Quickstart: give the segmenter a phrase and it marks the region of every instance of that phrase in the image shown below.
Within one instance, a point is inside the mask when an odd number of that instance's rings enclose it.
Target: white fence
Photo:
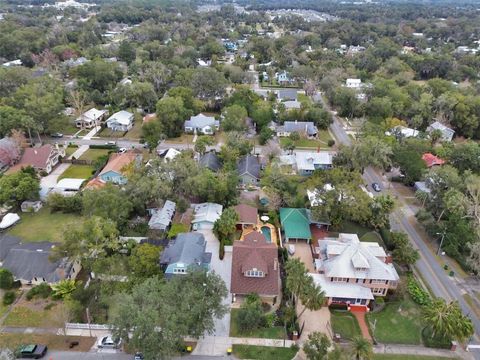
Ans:
[[[66,323],[65,326],[67,330],[110,330],[112,326],[108,325],[100,324],[95,324],[75,323]]]

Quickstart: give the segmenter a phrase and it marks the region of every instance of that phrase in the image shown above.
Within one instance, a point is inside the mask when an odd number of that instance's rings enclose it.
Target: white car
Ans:
[[[101,348],[105,348],[114,349],[119,348],[120,344],[121,344],[121,340],[119,340],[115,341],[112,337],[113,336],[109,335],[99,339],[97,343],[97,347],[101,349]]]
[[[124,153],[128,150],[125,148],[120,148],[118,151],[118,153]]]

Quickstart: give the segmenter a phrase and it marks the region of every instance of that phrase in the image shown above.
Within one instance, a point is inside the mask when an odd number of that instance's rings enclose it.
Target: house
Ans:
[[[170,278],[176,275],[181,275],[186,274],[190,271],[197,269],[209,270],[212,254],[206,251],[206,242],[203,234],[199,233],[190,232],[188,233],[179,233],[175,239],[171,241],[160,257],[160,265],[164,270],[166,278]]]
[[[237,172],[240,178],[241,185],[257,185],[260,179],[260,172],[261,166],[258,157],[251,155],[246,155],[241,158],[238,162],[237,167]]]
[[[23,62],[21,61],[23,60],[17,59],[15,60],[14,60],[7,62],[6,62],[1,65],[5,67],[22,66]]]
[[[301,103],[299,101],[295,100],[291,101],[287,101],[283,102],[284,105],[286,110],[297,110],[301,108]]]
[[[21,211],[24,212],[37,212],[43,207],[43,203],[40,201],[23,201],[21,205]]]
[[[84,190],[97,190],[103,188],[106,184],[106,182],[101,179],[97,177],[95,177],[88,182],[84,188]]]
[[[435,121],[427,127],[426,132],[430,133],[435,130],[440,130],[442,134],[442,140],[445,141],[450,141],[452,140],[455,133],[456,132],[452,129],[444,125],[438,121]]]
[[[125,168],[137,159],[137,155],[133,152],[126,152],[124,153],[117,153],[111,155],[108,162],[99,174],[98,176],[102,181],[122,185],[127,183],[127,178],[125,175]]]
[[[403,138],[418,137],[420,133],[418,130],[399,125],[390,130],[390,131],[385,132],[385,135],[389,136],[392,135],[398,138]]]
[[[199,161],[199,165],[204,168],[207,168],[214,172],[218,172],[222,167],[221,161],[215,151],[210,151],[200,156]]]
[[[152,215],[149,221],[148,225],[150,229],[155,230],[160,230],[165,231],[170,225],[173,217],[175,213],[176,205],[174,201],[167,200],[161,209],[152,210]]]
[[[108,110],[97,110],[96,108],[92,108],[84,113],[79,117],[75,121],[75,127],[85,129],[90,129],[103,123],[105,119],[108,114]]]
[[[326,296],[328,305],[335,303],[351,305],[362,305],[367,306],[374,296],[385,296],[390,289],[394,289],[398,286],[399,276],[395,268],[391,262],[391,258],[386,254],[384,249],[377,242],[360,242],[356,234],[347,234],[341,233],[338,238],[326,238],[318,241],[318,247],[315,248],[315,252],[318,256],[314,263],[319,274],[310,274],[317,285],[321,286]]]
[[[286,242],[290,242],[292,240],[296,241],[301,240],[306,240],[309,244],[312,238],[310,227],[310,222],[308,214],[306,209],[302,208],[280,208],[280,221],[283,229],[284,235]]]
[[[82,185],[86,180],[87,179],[68,178],[64,178],[60,180],[59,180],[57,184],[53,187],[52,192],[54,193],[58,193],[64,196],[73,196],[80,191]]]
[[[318,129],[313,122],[306,122],[300,121],[294,120],[296,121],[285,121],[283,125],[278,125],[275,130],[276,132],[276,136],[281,137],[288,137],[291,133],[296,132],[307,137],[312,138],[316,137],[318,133]]]
[[[198,61],[197,62],[200,67],[207,67],[211,66],[212,62],[211,60],[206,60],[206,61],[200,58],[196,60]]]
[[[131,85],[132,84],[132,80],[128,77],[124,78],[119,82],[120,87],[121,86]]]
[[[346,85],[344,85],[348,88],[357,89],[361,89],[363,86],[361,79],[348,78],[346,81]]]
[[[238,229],[242,229],[246,227],[252,227],[257,225],[258,221],[258,209],[252,206],[245,204],[240,204],[236,206],[235,205],[234,209],[238,216],[237,227]]]
[[[286,71],[282,71],[284,72],[277,72],[275,75],[275,77],[276,81],[280,84],[287,84],[292,82],[291,78],[290,77]]]
[[[9,270],[13,275],[15,279],[20,281],[24,285],[35,285],[45,282],[49,284],[54,284],[65,279],[75,279],[81,269],[80,261],[72,261],[67,258],[63,258],[57,261],[52,262],[49,258],[56,243],[46,242],[21,243],[19,239],[11,236],[5,236],[1,239],[0,246],[0,266]]]
[[[114,131],[118,131],[123,132],[129,131],[133,126],[134,118],[134,114],[123,110],[114,114],[106,120],[106,124],[108,128]]]
[[[219,219],[221,215],[223,210],[223,206],[219,204],[211,203],[201,203],[193,206],[194,210],[194,217],[192,221],[192,226],[193,230],[209,230],[213,229],[214,223]]]
[[[159,144],[159,146],[157,149],[157,153],[160,157],[164,159],[165,162],[171,161],[176,157],[181,154],[181,152],[173,148],[165,149],[161,149]]]
[[[323,151],[317,152],[295,152],[295,166],[298,174],[301,175],[306,176],[310,175],[316,170],[322,169],[323,170],[332,168],[333,161],[333,157],[331,153]]]
[[[443,165],[445,162],[446,161],[430,153],[426,153],[422,155],[422,159],[425,163],[428,169],[434,166],[436,166]]]
[[[200,113],[200,114],[191,117],[190,120],[185,121],[184,126],[184,131],[187,133],[195,133],[207,135],[212,135],[218,130],[220,126],[220,122],[213,117],[204,115]]]
[[[19,162],[8,170],[8,173],[13,173],[18,171],[24,168],[29,166],[33,167],[36,171],[50,173],[53,169],[59,162],[60,158],[65,156],[65,148],[57,145],[46,144],[39,147],[31,148],[26,148]]]
[[[267,242],[265,237],[260,231],[252,231],[244,237],[243,241],[235,241],[233,246],[232,255],[231,286],[232,299],[235,303],[250,293],[254,293],[258,294],[263,302],[271,304],[276,304],[280,291],[280,282],[278,258],[278,250],[275,244]]]
[[[295,101],[297,100],[297,96],[298,94],[297,89],[283,89],[278,91],[278,100],[281,101]]]

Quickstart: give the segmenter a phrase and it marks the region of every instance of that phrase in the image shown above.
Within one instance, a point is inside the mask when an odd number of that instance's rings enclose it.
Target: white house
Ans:
[[[308,175],[312,174],[315,170],[322,169],[329,169],[332,167],[332,163],[333,157],[331,153],[323,151],[319,152],[295,152],[295,166],[299,175]]]
[[[194,218],[192,221],[192,230],[202,230],[213,229],[214,224],[220,217],[222,213],[223,209],[222,205],[214,203],[201,203],[193,206],[194,210]]]
[[[131,113],[123,110],[114,114],[109,118],[106,120],[107,127],[115,131],[125,132],[129,130],[133,127],[134,116],[135,115]]]
[[[81,115],[76,119],[75,124],[76,128],[90,129],[101,124],[105,119],[108,114],[108,110],[97,110],[96,108],[92,108]]]
[[[414,137],[418,137],[420,131],[400,125],[393,128],[389,131],[385,132],[385,135],[389,136],[391,135],[396,136],[400,136],[406,138]]]
[[[188,120],[184,124],[184,131],[188,133],[195,133],[208,135],[212,135],[218,130],[220,126],[220,122],[213,117],[204,115],[200,113],[199,115],[193,116]]]
[[[173,217],[175,213],[176,205],[174,201],[167,200],[162,208],[154,210],[151,218],[148,224],[149,228],[155,230],[165,230],[169,227]]]
[[[357,89],[361,89],[363,85],[361,79],[349,78],[346,81],[346,85],[344,85],[348,88]]]
[[[445,141],[450,141],[452,140],[455,133],[456,132],[452,129],[444,125],[438,121],[435,121],[435,122],[431,124],[427,128],[425,132],[430,133],[435,130],[440,130],[442,134],[442,140]]]

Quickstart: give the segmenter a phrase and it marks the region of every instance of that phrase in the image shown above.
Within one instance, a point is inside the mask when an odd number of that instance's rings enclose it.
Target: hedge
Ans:
[[[117,145],[113,145],[101,144],[97,145],[93,144],[88,146],[90,147],[88,148],[93,149],[109,149],[113,150],[118,151],[118,149]]]
[[[426,305],[430,303],[431,302],[431,298],[428,292],[426,291],[421,287],[413,276],[413,275],[409,274],[407,277],[407,290],[411,297],[414,302],[420,305]]]

